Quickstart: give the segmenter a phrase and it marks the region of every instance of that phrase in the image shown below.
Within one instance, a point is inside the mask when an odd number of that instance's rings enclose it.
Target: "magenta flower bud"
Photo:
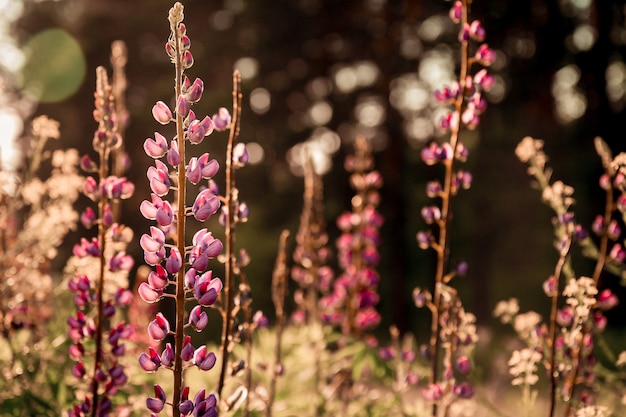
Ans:
[[[449,112],[444,116],[441,118],[439,125],[440,129],[444,130],[445,131],[452,129],[458,129],[459,123],[459,117],[457,112]]]
[[[156,289],[156,290],[163,289],[167,286],[169,282],[167,274],[164,268],[160,265],[156,265],[155,270],[151,271],[148,276],[147,281],[151,288]]]
[[[166,154],[167,150],[167,142],[164,136],[157,132],[155,132],[155,139],[149,138],[145,140],[143,145],[145,153],[149,156],[155,159],[160,158]]]
[[[474,82],[480,86],[483,91],[489,91],[495,82],[495,78],[492,75],[488,74],[487,70],[483,68],[477,72],[474,76]]]
[[[142,369],[147,372],[155,372],[161,365],[161,360],[158,354],[154,348],[150,347],[147,355],[144,351],[139,357],[139,363]]]
[[[457,371],[463,375],[466,375],[470,373],[472,368],[471,362],[467,356],[463,355],[459,357],[458,357],[455,364]]]
[[[181,162],[179,150],[177,141],[173,140],[172,139],[170,148],[168,152],[167,153],[167,160],[168,164],[173,167],[177,167],[180,163]]]
[[[208,316],[205,311],[203,311],[201,305],[196,305],[191,311],[189,315],[189,324],[198,332],[202,331],[208,323]]]
[[[109,264],[109,268],[111,272],[124,271],[130,271],[134,265],[134,261],[132,257],[124,252],[119,252],[110,259]]]
[[[609,258],[613,261],[619,263],[623,263],[626,258],[626,252],[622,246],[618,243],[616,243],[611,249],[609,253]]]
[[[209,179],[216,175],[219,169],[219,163],[214,159],[209,159],[209,153],[204,153],[198,158],[198,163],[201,169],[202,178]]]
[[[460,384],[455,384],[453,388],[453,390],[454,394],[460,398],[471,398],[474,394],[474,389],[467,382],[463,382]]]
[[[470,25],[470,34],[472,38],[473,39],[479,42],[483,42],[485,38],[486,34],[485,30],[482,25],[480,21],[476,20],[474,20]]]
[[[194,61],[193,56],[189,50],[185,50],[182,54],[181,59],[181,63],[184,69],[188,69],[192,66]]]
[[[98,167],[96,163],[90,159],[89,155],[85,155],[81,158],[80,165],[81,169],[86,172],[91,173],[96,172],[98,171]]]
[[[104,212],[102,218],[102,224],[107,228],[111,227],[113,223],[113,214],[110,208],[110,204],[106,204],[104,208]]]
[[[195,157],[190,158],[190,159],[186,169],[186,174],[187,178],[192,184],[197,185],[201,181],[202,177],[202,172],[200,164],[198,163],[198,159],[199,158]]]
[[[211,271],[207,271],[197,279],[194,288],[194,296],[198,301],[199,304],[203,306],[208,306],[213,305],[222,289],[223,284],[219,278],[211,278]]]
[[[222,131],[230,127],[231,120],[231,116],[228,110],[224,107],[220,107],[217,113],[213,115],[212,120],[216,131]]]
[[[485,66],[489,66],[495,61],[496,55],[493,49],[489,48],[487,44],[481,44],[477,50],[475,56],[476,60],[480,63]]]
[[[604,311],[609,310],[615,307],[619,302],[617,296],[611,292],[611,290],[607,288],[602,291],[598,294],[597,299],[596,307]]]
[[[233,163],[236,168],[239,168],[244,166],[248,163],[249,157],[248,151],[244,143],[238,142],[233,149]]]
[[[438,147],[436,143],[432,141],[429,145],[422,148],[421,153],[421,157],[422,159],[426,164],[430,166],[435,164],[438,160],[436,154]]]
[[[105,317],[110,318],[114,316],[116,311],[116,309],[115,307],[110,300],[108,301],[107,301],[103,307],[103,313]]]
[[[216,355],[212,352],[207,353],[207,349],[206,345],[204,345],[195,350],[193,357],[193,361],[196,366],[203,371],[207,371],[213,368],[216,362]]]
[[[480,120],[477,112],[476,111],[475,107],[468,104],[468,106],[463,112],[461,116],[462,122],[471,130],[475,129],[478,125]]]
[[[77,378],[81,378],[86,374],[86,370],[82,361],[78,361],[77,363],[72,366],[72,374]]]
[[[553,297],[557,292],[555,276],[550,276],[543,284],[543,290],[545,294],[549,297]]]
[[[164,125],[168,124],[172,119],[172,113],[168,106],[162,101],[158,101],[152,108],[152,114],[155,120],[161,124]]]
[[[248,205],[244,202],[237,204],[236,220],[240,222],[247,222],[249,215],[249,209]]]
[[[191,42],[189,37],[185,35],[182,35],[180,39],[181,49],[186,50],[190,48]]]
[[[157,341],[163,340],[169,333],[170,329],[169,323],[162,313],[160,312],[156,314],[155,320],[151,321],[148,327],[148,332],[151,338]]]
[[[574,315],[573,317],[573,312],[571,306],[564,306],[562,309],[557,312],[557,316],[556,320],[558,324],[562,327],[570,327],[573,323]]]
[[[170,256],[166,259],[166,263],[165,268],[171,275],[175,274],[179,271],[182,266],[182,257],[177,247],[172,247],[170,251]]]
[[[96,192],[100,190],[98,190],[98,186],[96,181],[93,177],[89,176],[85,179],[85,181],[83,189],[84,194],[88,196],[91,199],[95,201],[97,198]]]
[[[462,12],[463,6],[461,1],[457,0],[453,5],[449,12],[449,16],[454,23],[460,23],[461,17],[462,19]]]
[[[187,130],[186,134],[186,138],[193,144],[200,144],[203,140],[205,136],[205,132],[204,127],[200,121],[196,119],[191,122]]]
[[[76,343],[71,345],[68,349],[68,353],[71,359],[76,360],[78,360],[83,357],[85,352],[84,347],[81,343]]]
[[[186,99],[191,103],[197,103],[201,98],[203,93],[204,87],[203,81],[199,78],[196,78],[191,86],[186,90],[185,95]]]
[[[166,41],[165,48],[166,52],[169,57],[173,59],[176,57],[176,50],[174,42],[171,40],[167,42]]]
[[[146,401],[146,405],[149,410],[154,413],[158,413],[162,411],[165,405],[166,400],[167,400],[165,392],[159,385],[154,385],[155,397],[149,397]]]
[[[155,303],[160,300],[163,294],[163,290],[156,290],[146,283],[142,282],[137,289],[137,292],[141,298],[143,300],[147,303]]]
[[[433,238],[431,234],[427,232],[421,231],[417,233],[416,238],[418,245],[421,249],[428,249],[433,241]]]
[[[192,207],[192,212],[194,216],[197,220],[202,222],[208,220],[212,215],[216,213],[220,206],[220,202],[218,197],[214,195],[207,189],[205,189],[198,194],[196,198]]]
[[[95,213],[91,207],[87,207],[85,211],[81,214],[80,219],[81,222],[83,226],[87,229],[91,228],[95,223],[97,219]]]
[[[168,367],[174,362],[174,351],[171,344],[167,343],[160,357],[161,363],[163,366]]]
[[[183,347],[180,354],[183,361],[189,361],[193,359],[194,353],[194,348],[192,344],[191,343],[191,337],[187,335],[186,335],[184,339],[184,342]]]
[[[602,215],[597,215],[594,220],[592,224],[591,230],[597,235],[601,235],[604,227],[604,219]]]
[[[162,196],[166,195],[169,191],[171,185],[169,175],[169,171],[167,166],[162,162],[156,159],[155,166],[150,166],[147,171],[147,177],[149,180],[150,187],[153,193],[157,194],[158,196]]]
[[[607,228],[607,234],[610,240],[616,240],[620,237],[621,233],[621,229],[619,225],[616,220],[611,220]]]
[[[184,386],[181,395],[181,400],[179,404],[179,410],[182,415],[186,415],[190,414],[193,410],[194,406],[193,402],[188,399],[189,394],[189,390],[190,390],[188,386]]]
[[[427,224],[431,224],[440,220],[441,218],[441,212],[438,206],[424,206],[421,211],[421,215]]]
[[[128,305],[132,302],[133,298],[132,292],[129,290],[123,288],[119,288],[116,292],[114,296],[114,299],[117,304],[118,305],[123,306]]]
[[[197,272],[194,267],[190,268],[189,268],[185,274],[184,280],[186,289],[192,289],[195,285],[197,276]]]
[[[626,176],[621,172],[617,172],[617,173],[614,178],[613,183],[614,187],[619,189],[623,189],[624,183],[626,179]]]
[[[182,117],[186,117],[188,114],[190,110],[190,105],[185,96],[182,95],[178,97],[176,107],[176,113],[182,116]]]
[[[355,325],[360,329],[366,329],[371,328],[377,326],[380,322],[381,318],[379,313],[373,308],[366,308],[366,309],[358,311],[355,318]]]
[[[431,384],[426,388],[422,390],[422,395],[425,400],[430,401],[436,401],[440,399],[443,395],[443,391],[439,383],[434,383],[436,384]]]

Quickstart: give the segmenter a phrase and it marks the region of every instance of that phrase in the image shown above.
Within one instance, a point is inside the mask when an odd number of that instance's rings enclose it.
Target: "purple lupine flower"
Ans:
[[[215,130],[222,131],[226,129],[230,126],[231,120],[231,116],[227,108],[221,107],[216,114],[213,115],[212,120],[215,127]]]
[[[205,328],[208,323],[208,316],[205,311],[203,311],[201,305],[196,305],[191,311],[189,315],[189,323],[196,331],[200,332]]]
[[[161,197],[166,195],[169,191],[171,185],[169,177],[169,171],[167,166],[162,162],[156,159],[155,166],[149,167],[147,171],[147,175],[152,192]]]
[[[207,348],[205,344],[196,349],[193,356],[193,362],[198,368],[202,370],[207,371],[213,368],[216,362],[216,355],[212,352],[207,352]]]
[[[170,325],[168,321],[163,314],[159,312],[156,315],[155,320],[151,321],[148,327],[148,332],[150,336],[153,340],[158,341],[162,340],[169,334],[170,330]]]
[[[218,197],[210,192],[207,188],[198,194],[196,198],[192,207],[192,212],[195,218],[199,221],[205,221],[209,219],[213,214],[215,214],[220,207],[220,202]]]
[[[146,405],[148,409],[154,413],[158,413],[162,411],[165,405],[167,398],[164,390],[158,385],[154,385],[155,397],[149,397],[146,401]]]

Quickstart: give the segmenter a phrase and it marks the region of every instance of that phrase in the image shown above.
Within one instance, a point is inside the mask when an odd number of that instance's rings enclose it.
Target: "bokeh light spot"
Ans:
[[[269,91],[264,88],[257,88],[252,90],[250,94],[250,105],[253,111],[257,114],[263,114],[267,112],[270,108],[271,102],[271,97]]]
[[[73,94],[80,86],[85,76],[86,68],[85,58],[78,43],[72,36],[62,29],[54,28],[42,31],[32,37],[24,47],[26,61],[21,73],[22,78],[21,87],[24,94],[32,97],[36,100],[42,102],[54,102],[63,100]]]

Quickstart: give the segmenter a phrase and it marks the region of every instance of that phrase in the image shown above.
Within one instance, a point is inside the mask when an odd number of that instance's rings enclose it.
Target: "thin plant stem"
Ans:
[[[440,346],[440,325],[439,318],[441,307],[441,287],[444,282],[445,268],[448,252],[448,230],[451,220],[451,204],[453,171],[455,157],[444,160],[445,174],[442,193],[441,218],[438,223],[439,227],[439,235],[438,242],[434,248],[437,254],[437,261],[435,277],[435,284],[433,290],[433,307],[431,324],[429,348],[430,356],[430,384],[438,382],[438,364],[439,360],[438,353]],[[459,94],[455,101],[455,112],[457,113],[459,122],[451,128],[450,143],[453,157],[456,153],[460,129],[460,117],[464,101],[465,94]],[[466,41],[461,41],[461,65],[459,75],[460,84],[464,86],[468,71],[469,63],[468,52],[470,44]],[[468,16],[469,0],[463,0],[462,25],[468,22]],[[435,401],[432,408],[432,416],[437,417],[437,402]]]
[[[554,290],[551,295],[550,330],[549,328],[550,346],[549,377],[550,384],[549,397],[549,417],[553,417],[555,412],[556,406],[557,380],[558,373],[556,370],[556,356],[557,318],[558,306],[559,286],[560,278],[567,260],[567,256],[571,247],[572,239],[569,233],[564,246],[561,250],[560,256],[555,268],[554,275]]]
[[[276,393],[277,376],[281,365],[281,351],[282,337],[285,320],[284,306],[287,289],[287,269],[286,265],[287,253],[287,242],[289,235],[289,230],[283,230],[279,239],[279,244],[278,253],[273,273],[272,286],[272,297],[276,313],[275,339],[274,362],[274,366],[271,372],[271,379],[265,416],[271,417],[273,405]]]
[[[225,171],[226,179],[225,204],[227,209],[225,223],[225,284],[223,290],[224,298],[222,316],[223,321],[221,343],[222,360],[217,390],[217,394],[220,399],[224,387],[230,349],[230,337],[233,317],[232,316],[234,285],[234,279],[235,259],[233,253],[235,236],[234,231],[235,200],[233,195],[236,191],[234,185],[233,146],[239,134],[240,126],[241,104],[242,97],[240,88],[241,78],[239,71],[235,70],[233,74],[233,112],[226,152],[226,167]]]
[[[183,386],[183,362],[181,354],[184,342],[185,308],[185,290],[184,279],[185,269],[181,268],[177,273],[175,293],[176,315],[175,340],[174,380],[173,405],[173,417],[180,416],[179,407]],[[176,112],[176,135],[180,159],[177,169],[177,222],[176,226],[177,236],[176,246],[181,255],[185,255],[186,207],[186,198],[185,137],[182,113]],[[182,90],[183,67],[181,62],[180,33],[177,27],[172,23],[172,32],[174,36],[176,56],[175,67],[175,97],[180,97]]]

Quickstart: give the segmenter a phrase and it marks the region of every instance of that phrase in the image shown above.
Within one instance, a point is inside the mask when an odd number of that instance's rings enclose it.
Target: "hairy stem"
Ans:
[[[175,307],[176,320],[175,335],[174,385],[174,389],[172,401],[173,405],[173,417],[180,417],[179,409],[181,396],[183,388],[183,363],[181,355],[184,342],[185,308],[185,291],[184,282],[185,268],[181,267],[177,274],[176,280]],[[176,127],[178,148],[180,156],[180,161],[177,168],[177,230],[177,239],[176,244],[181,256],[185,257],[186,207],[185,133],[182,114],[176,113]],[[172,28],[175,35],[176,54],[175,94],[177,99],[182,93],[182,85],[183,69],[181,61],[180,34],[178,28]]]

